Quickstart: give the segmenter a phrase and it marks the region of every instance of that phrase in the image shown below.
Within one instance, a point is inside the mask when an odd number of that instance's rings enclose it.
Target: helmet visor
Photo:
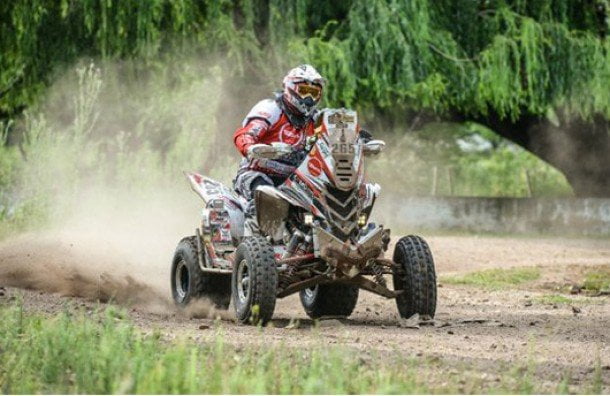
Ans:
[[[310,97],[317,101],[321,98],[322,90],[320,86],[312,84],[304,83],[300,83],[296,85],[296,90],[299,96],[302,98]]]

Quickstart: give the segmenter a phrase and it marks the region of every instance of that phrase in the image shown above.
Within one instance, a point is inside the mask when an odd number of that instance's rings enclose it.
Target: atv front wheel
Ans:
[[[241,242],[236,251],[232,279],[232,298],[237,318],[240,323],[265,324],[272,318],[275,306],[278,281],[277,267],[273,248],[265,238],[257,236],[246,238]]]
[[[187,305],[192,301],[201,298],[209,299],[217,308],[226,310],[230,303],[230,276],[222,274],[214,274],[204,273],[199,266],[197,252],[196,236],[191,236],[182,239],[178,245],[172,262],[171,275],[171,286],[173,298],[176,304],[183,307]]]
[[[393,270],[393,282],[395,290],[404,291],[395,298],[400,317],[409,318],[414,314],[427,315],[433,318],[435,314],[437,287],[434,261],[428,245],[422,237],[412,235],[401,238],[395,246],[393,261],[397,264]]]
[[[348,317],[353,311],[357,303],[359,292],[359,288],[351,285],[335,284],[321,284],[311,288],[305,289],[300,292],[300,300],[308,316],[314,319],[324,316],[337,316]]]

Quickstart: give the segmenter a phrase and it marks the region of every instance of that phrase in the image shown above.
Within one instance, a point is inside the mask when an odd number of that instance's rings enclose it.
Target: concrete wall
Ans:
[[[373,215],[376,219],[394,227],[431,230],[464,230],[478,232],[543,233],[600,236],[610,236],[610,199],[588,198],[584,199],[570,198],[476,198],[454,197],[410,197],[401,199],[381,196]]]

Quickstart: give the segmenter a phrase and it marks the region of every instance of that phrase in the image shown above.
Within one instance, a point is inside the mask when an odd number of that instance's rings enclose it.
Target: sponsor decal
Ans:
[[[279,134],[280,143],[281,142],[293,145],[297,144],[301,141],[303,137],[302,133],[296,130],[289,124],[286,124],[281,127]]]
[[[307,165],[309,173],[313,176],[316,177],[320,176],[320,175],[322,171],[322,166],[321,161],[316,158],[310,158]]]

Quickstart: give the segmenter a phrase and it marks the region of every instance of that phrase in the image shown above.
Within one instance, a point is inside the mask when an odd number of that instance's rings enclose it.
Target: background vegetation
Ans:
[[[230,76],[241,76],[267,85],[276,81],[267,77],[280,75],[288,66],[300,61],[309,61],[321,69],[330,82],[327,98],[329,104],[375,108],[404,121],[401,110],[431,109],[440,112],[455,110],[471,114],[484,114],[491,111],[516,120],[522,113],[543,115],[559,107],[586,117],[599,113],[610,118],[610,94],[606,88],[610,77],[608,42],[604,40],[608,27],[607,2],[578,0],[484,0],[467,2],[416,0],[347,1],[336,4],[313,1],[260,0],[224,1],[199,0],[128,2],[113,0],[61,1],[39,0],[31,1],[18,0],[3,3],[0,13],[3,22],[0,48],[3,53],[0,78],[3,93],[1,109],[8,114],[34,103],[58,69],[84,56],[119,59],[136,58],[142,61],[125,68],[125,72],[148,72],[160,68],[167,72],[166,59],[176,59],[176,54],[198,55],[213,62],[220,55],[230,67]]]
[[[182,169],[199,169],[229,182],[238,158],[231,146],[230,134],[252,104],[276,89],[285,70],[301,62],[313,63],[329,79],[324,105],[357,107],[367,128],[390,142],[389,154],[370,165],[371,177],[381,181],[389,193],[490,196],[567,195],[604,195],[607,149],[588,135],[586,126],[574,137],[569,132],[552,134],[582,141],[601,154],[568,153],[560,156],[544,151],[553,144],[529,145],[538,135],[529,133],[531,125],[571,125],[567,120],[607,123],[610,113],[610,66],[608,46],[608,2],[604,0],[485,0],[464,2],[417,0],[395,0],[330,2],[271,0],[212,1],[198,0],[129,2],[114,0],[17,0],[0,4],[0,138],[0,218],[9,218],[12,226],[44,217],[57,194],[76,193],[95,184],[118,185],[136,189],[154,186],[174,187]],[[528,149],[559,168],[563,174],[531,154]]]

